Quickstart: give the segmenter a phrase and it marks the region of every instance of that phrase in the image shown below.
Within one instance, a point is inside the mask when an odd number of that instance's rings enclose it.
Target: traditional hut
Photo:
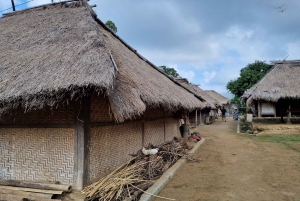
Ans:
[[[229,105],[230,101],[227,98],[213,90],[206,90],[204,91],[217,101],[220,105],[219,109],[218,107],[218,111],[219,115],[221,113],[220,109],[223,105],[224,106],[228,113],[229,111],[230,113],[229,109]]]
[[[177,81],[183,86],[188,89],[195,94],[203,99],[203,103],[204,105],[201,109],[197,110],[195,110],[189,113],[189,120],[191,125],[195,127],[199,126],[200,124],[207,123],[212,123],[214,120],[216,116],[217,112],[217,108],[219,105],[219,103],[209,95],[197,85],[189,83],[187,79],[179,77],[174,79]]]
[[[292,60],[288,61],[272,61],[273,66],[266,75],[253,86],[248,90],[244,93],[243,98],[249,108],[252,107],[255,113],[258,117],[269,116],[275,117],[280,116],[283,121],[283,115],[287,115],[287,123],[290,123],[290,119],[291,115],[296,116],[300,115],[300,109],[299,105],[300,101],[300,93],[297,89],[300,84],[300,78],[299,80],[300,70],[300,60]]]
[[[203,107],[203,103],[139,54],[103,24],[85,1],[68,3],[64,2],[46,5],[7,14],[0,19],[0,151],[0,178],[16,180],[37,180],[58,181],[64,184],[71,184],[78,190],[107,174],[129,158],[129,153],[134,153],[148,143],[159,144],[179,134],[178,125],[181,112],[194,110]],[[174,113],[180,114],[178,119]]]

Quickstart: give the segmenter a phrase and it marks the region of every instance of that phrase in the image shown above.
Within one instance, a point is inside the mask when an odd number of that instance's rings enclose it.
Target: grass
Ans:
[[[258,136],[250,138],[256,141],[263,142],[279,143],[284,145],[288,148],[298,152],[300,152],[300,135],[270,135],[268,136]]]

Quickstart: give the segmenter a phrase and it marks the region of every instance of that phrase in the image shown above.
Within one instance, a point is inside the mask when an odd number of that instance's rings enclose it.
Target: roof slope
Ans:
[[[300,88],[299,90],[300,82],[299,78],[300,74],[300,61],[283,61],[281,62],[272,62],[275,64],[271,70],[260,80],[256,84],[246,91],[242,97],[245,99],[250,97],[253,100],[262,100],[276,102],[280,99],[293,98],[300,98]]]
[[[144,59],[123,41],[105,27],[103,23],[97,19],[89,6],[83,2],[61,3],[49,5],[12,13],[0,19],[0,114],[10,109],[21,105],[25,110],[38,109],[47,106],[53,106],[61,101],[84,95],[92,89],[99,92],[104,91],[110,100],[110,106],[116,120],[121,121],[143,113],[146,107],[163,107],[169,110],[202,108],[203,103],[193,95],[178,85],[149,62]]]
[[[184,78],[175,78],[175,80],[179,82],[182,85],[187,88],[191,91],[199,96],[204,99],[204,101],[203,103],[206,108],[216,109],[216,105],[217,107],[219,103],[198,86],[193,84],[188,83],[188,80]]]
[[[213,90],[205,90],[206,93],[217,101],[222,105],[225,105],[229,103],[229,100],[225,97]]]

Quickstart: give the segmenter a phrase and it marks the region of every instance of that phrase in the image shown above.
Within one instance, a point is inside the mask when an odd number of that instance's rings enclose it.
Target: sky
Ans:
[[[132,47],[147,59],[158,66],[164,65],[176,69],[180,76],[188,79],[191,83],[198,84],[203,90],[214,90],[230,99],[232,96],[225,87],[228,82],[239,77],[240,69],[258,60],[268,63],[273,60],[284,60],[287,56],[287,60],[300,59],[300,0],[180,0],[89,0],[90,5],[97,5],[94,9],[99,19],[104,22],[110,20],[114,22],[118,29],[117,34]],[[15,5],[24,4],[15,8],[18,10],[39,5],[51,3],[51,0],[33,0],[25,3],[30,0],[15,0]],[[11,7],[11,0],[0,0],[0,11]],[[9,9],[1,13],[9,12],[13,11]]]

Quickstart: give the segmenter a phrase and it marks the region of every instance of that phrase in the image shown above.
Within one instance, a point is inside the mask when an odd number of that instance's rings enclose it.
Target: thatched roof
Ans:
[[[73,3],[60,3],[42,6],[12,13],[0,18],[0,115],[9,110],[20,106],[27,110],[40,109],[46,106],[54,107],[59,103],[71,100],[75,97],[87,95],[93,92],[104,93],[108,97],[115,120],[120,121],[142,114],[147,107],[163,107],[167,110],[175,111],[179,109],[190,110],[203,107],[203,103],[192,94],[188,92],[151,63],[145,59],[107,28],[96,16],[89,6],[84,1]]]
[[[243,100],[248,99],[247,102],[249,104],[254,100],[262,100],[267,101],[276,102],[280,99],[300,99],[300,90],[298,90],[300,85],[300,78],[299,80],[300,72],[300,60],[294,60],[292,61],[273,61],[273,66],[264,77],[260,80],[243,94]]]
[[[220,105],[225,105],[229,104],[229,100],[227,98],[213,90],[206,90],[204,91],[208,94],[218,102],[219,102]]]
[[[190,83],[188,81],[186,78],[176,77],[175,80],[195,94],[200,97],[204,100],[203,105],[204,103],[204,108],[207,108],[216,109],[216,106],[220,105],[219,104],[217,101],[210,96],[203,90],[198,86]]]

